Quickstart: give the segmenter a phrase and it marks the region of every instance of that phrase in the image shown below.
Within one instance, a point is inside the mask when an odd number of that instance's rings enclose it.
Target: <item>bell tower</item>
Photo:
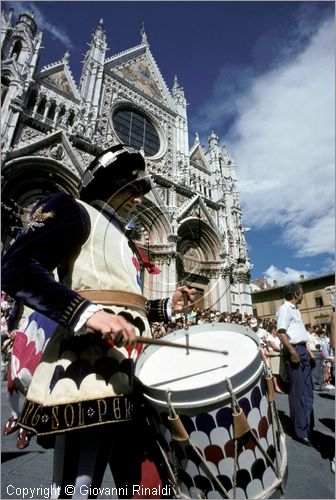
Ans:
[[[25,106],[28,95],[28,91],[37,69],[42,39],[42,31],[38,29],[32,14],[25,12],[20,14],[16,23],[11,29],[10,24],[12,16],[12,12],[5,14],[2,13],[2,21],[1,36],[2,44],[1,48],[2,58],[2,127],[1,133],[2,139],[1,145],[3,152],[7,150],[13,138],[19,116]]]

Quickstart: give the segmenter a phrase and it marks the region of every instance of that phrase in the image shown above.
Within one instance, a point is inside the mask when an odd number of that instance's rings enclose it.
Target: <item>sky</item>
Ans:
[[[334,235],[335,96],[335,7],[333,1],[160,1],[80,1],[2,2],[2,9],[12,5],[16,11],[25,10],[34,12],[35,19],[44,32],[41,66],[61,60],[66,51],[70,51],[70,67],[78,84],[83,60],[92,32],[103,17],[109,50],[107,57],[137,45],[141,42],[140,30],[143,22],[151,51],[167,85],[171,90],[175,74],[186,95],[191,148],[197,131],[202,144],[206,146],[212,129],[218,135],[220,144],[226,146],[237,167],[238,188],[243,212],[243,225],[250,230],[245,233],[252,268],[252,279],[266,277],[271,284],[276,279],[280,285],[297,280],[302,273],[307,278],[334,272]]]

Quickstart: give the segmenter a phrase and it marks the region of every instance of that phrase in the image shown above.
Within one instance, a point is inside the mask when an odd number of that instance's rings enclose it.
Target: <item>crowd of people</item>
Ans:
[[[286,389],[287,378],[284,367],[280,365],[280,358],[282,347],[281,342],[276,332],[277,328],[276,319],[268,317],[264,318],[256,318],[252,314],[242,313],[237,309],[233,312],[223,312],[209,308],[203,309],[194,307],[188,315],[188,326],[199,325],[213,323],[230,323],[242,325],[244,327],[250,327],[258,336],[262,347],[264,347],[264,353],[269,362],[274,378],[274,383],[275,391],[281,393]],[[335,388],[334,353],[330,344],[330,335],[325,325],[319,324],[312,325],[311,323],[305,325],[309,338],[308,348],[310,349],[312,362],[311,363],[314,390],[327,390]],[[185,328],[186,321],[183,315],[179,314],[174,319],[174,321],[160,323],[156,322],[151,324],[152,334],[154,338],[160,338],[175,331]]]
[[[248,327],[256,332],[267,356],[273,357],[277,351],[281,353],[281,343],[276,333],[276,318],[255,318],[252,314],[242,313],[237,309],[233,312],[221,312],[210,308],[202,309],[194,307],[188,314],[188,326],[212,323],[233,323]],[[312,372],[314,389],[318,390],[327,389],[333,389],[335,385],[334,364],[334,354],[330,344],[330,338],[324,325],[318,324],[313,325],[309,323],[305,325],[310,340],[308,346],[315,357],[317,367],[313,366]],[[2,356],[3,378],[6,378],[7,368],[10,361],[10,349],[13,339],[13,335],[8,328],[8,323],[14,304],[13,299],[3,292],[1,298],[1,338]],[[151,322],[151,329],[153,337],[157,339],[178,330],[185,328],[185,317],[180,313],[175,316],[172,322]],[[282,392],[279,379],[281,373],[274,373],[277,377],[275,384],[275,391]],[[286,377],[282,372],[283,382],[286,382]],[[274,367],[273,372],[277,372],[278,368]]]
[[[263,328],[265,331],[271,325],[275,325],[275,319],[270,318],[260,319],[256,319],[252,314],[242,313],[237,309],[233,312],[222,312],[218,310],[214,310],[210,308],[202,309],[194,307],[188,315],[188,322],[189,326],[195,325],[199,325],[207,323],[233,323],[253,328],[257,325],[255,323],[257,320],[259,328]],[[151,327],[152,329],[152,333],[155,338],[159,338],[176,330],[184,328],[185,320],[182,314],[180,314],[175,316],[174,320],[167,323],[152,323]]]

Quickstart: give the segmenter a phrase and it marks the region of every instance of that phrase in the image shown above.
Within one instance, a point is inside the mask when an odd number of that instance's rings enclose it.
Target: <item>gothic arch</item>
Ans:
[[[166,216],[158,206],[146,198],[144,198],[143,203],[134,216],[133,222],[138,226],[145,228],[142,232],[140,243],[144,246],[150,246],[151,250],[155,252],[155,248],[160,249],[169,245],[168,236],[172,233],[170,224]]]
[[[13,59],[18,60],[20,55],[22,51],[23,45],[22,40],[19,38],[13,40],[13,45],[11,49],[10,56],[10,58],[15,58]]]
[[[4,77],[8,78],[10,81],[16,77],[16,74],[13,68],[9,66],[5,66],[7,67],[3,67],[1,72],[1,76]]]
[[[79,180],[77,176],[58,161],[49,158],[34,156],[28,156],[12,160],[5,164],[2,170],[3,180],[3,192],[17,201],[20,205],[25,206],[28,200],[31,204],[33,196],[37,199],[36,193],[44,197],[53,192],[61,190],[77,196],[77,187]]]
[[[220,240],[214,229],[207,223],[203,220],[196,217],[190,217],[183,220],[180,225],[178,231],[178,235],[180,238],[178,245],[178,249],[182,250],[186,248],[186,244],[190,248],[196,249],[203,258],[204,262],[210,261],[213,262],[220,259],[220,251],[221,245]]]
[[[203,269],[209,269],[209,267],[215,269],[219,266],[221,261],[220,254],[221,244],[218,236],[210,225],[204,221],[195,217],[189,217],[182,222],[178,229],[178,233],[179,239],[177,244],[178,268],[179,279],[184,279],[185,275],[203,276]]]
[[[44,198],[53,192],[62,191],[66,192],[75,196],[78,194],[77,189],[79,178],[72,172],[56,160],[35,156],[26,156],[9,161],[2,167],[2,202],[9,207],[14,201],[21,210],[21,216],[24,216],[25,210],[39,199]],[[13,228],[7,227],[4,223],[3,228],[2,237],[3,247],[6,248],[13,236]]]

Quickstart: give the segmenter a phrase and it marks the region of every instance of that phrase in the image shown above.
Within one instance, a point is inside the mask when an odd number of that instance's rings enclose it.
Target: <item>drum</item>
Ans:
[[[259,340],[256,334],[249,328],[234,324],[213,323],[193,326],[188,330],[179,330],[165,336],[164,340],[195,346],[228,351],[228,355],[197,350],[151,345],[145,349],[137,364],[136,374],[149,407],[153,426],[157,431],[158,442],[173,476],[176,496],[185,496],[193,498],[267,498],[281,487],[287,467],[287,455],[284,435],[275,406],[274,398],[267,393],[273,385],[266,383],[266,366],[259,348]],[[271,376],[267,379],[272,382]]]

